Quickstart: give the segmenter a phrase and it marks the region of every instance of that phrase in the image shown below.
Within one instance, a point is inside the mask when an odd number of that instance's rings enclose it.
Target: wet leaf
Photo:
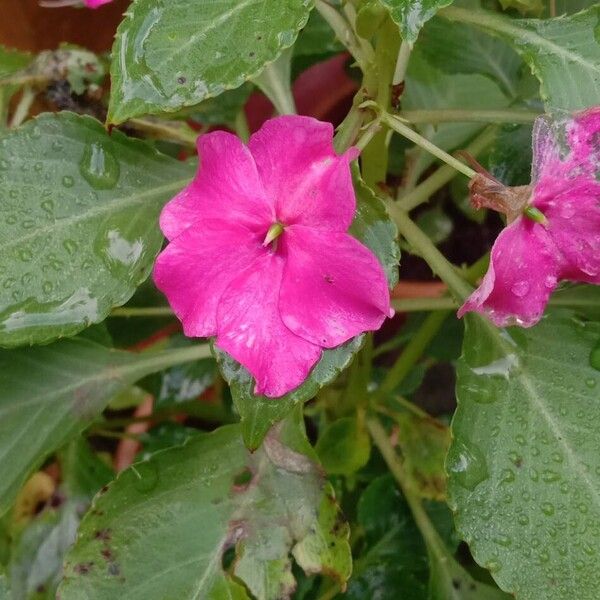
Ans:
[[[129,139],[117,131],[109,136],[98,121],[68,113],[45,114],[0,139],[0,345],[9,346],[47,342],[62,336],[73,335],[89,325],[103,320],[113,307],[125,303],[149,273],[163,240],[156,220],[162,205],[185,185],[193,173],[192,167],[161,155],[142,142]]]
[[[48,456],[74,437],[101,413],[112,396],[146,375],[182,362],[196,360],[208,354],[207,346],[202,346],[162,352],[136,354],[110,349],[86,340],[76,338],[34,348],[0,351],[0,461],[3,466],[0,482],[0,516],[10,507],[17,493],[32,472]]]
[[[458,530],[467,542],[477,562],[490,570],[499,585],[522,600],[538,600],[542,588],[546,600],[595,599],[600,582],[597,566],[600,544],[595,525],[600,518],[600,454],[598,445],[600,416],[600,372],[590,365],[591,353],[600,336],[600,324],[580,322],[567,312],[552,311],[535,328],[497,330],[486,321],[474,315],[468,317],[462,357],[458,366],[458,409],[452,425],[453,441],[447,462],[450,504],[454,511]]]
[[[158,3],[153,0],[138,0],[131,7],[118,29],[113,50],[114,59],[111,66],[112,85],[108,120],[113,123],[120,123],[129,118],[149,113],[174,112],[186,106],[195,105],[208,98],[217,96],[226,90],[236,88],[259,73],[266,64],[275,60],[282,50],[293,45],[299,30],[306,24],[313,0],[228,0],[208,3],[203,0],[171,0],[167,3]]]
[[[517,88],[522,60],[513,48],[504,41],[472,27],[461,23],[453,23],[437,16],[425,26],[421,34],[417,47],[434,67],[446,73],[479,74],[488,76],[499,85],[503,92],[514,99],[518,94]]]
[[[392,18],[400,27],[403,39],[409,42],[414,43],[417,39],[420,30],[425,23],[434,16],[440,8],[450,5],[453,0],[380,0],[390,11]]]
[[[283,600],[290,597],[295,585],[291,569],[290,553],[302,568],[311,573],[323,571],[344,581],[349,575],[348,528],[340,519],[330,486],[325,481],[318,466],[303,451],[311,452],[304,437],[288,430],[290,423],[270,434],[262,448],[251,454],[243,443],[239,426],[226,426],[210,434],[197,435],[184,446],[161,452],[123,472],[105,494],[98,497],[82,524],[79,537],[65,564],[65,577],[60,592],[62,600],[118,598],[157,600],[169,597],[181,599],[247,597],[232,577],[245,584],[258,600]],[[223,553],[230,547],[235,547],[236,558],[229,573],[222,568]],[[97,531],[110,531],[110,540],[97,539]],[[81,565],[91,565],[85,574],[81,572]]]
[[[596,105],[600,96],[600,45],[597,39],[597,25],[600,12],[600,6],[595,6],[569,17],[563,16],[551,19],[512,19],[492,13],[479,11],[477,15],[464,9],[453,9],[443,16],[477,26],[508,40],[527,63],[540,82],[541,95],[548,110],[562,109],[567,110],[576,110]]]

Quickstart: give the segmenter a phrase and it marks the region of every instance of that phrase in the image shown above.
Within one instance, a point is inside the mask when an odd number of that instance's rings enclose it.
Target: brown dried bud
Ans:
[[[500,212],[506,215],[509,224],[517,218],[523,211],[526,207],[531,197],[532,185],[510,187],[506,186],[501,183],[486,176],[478,173],[470,180],[469,187],[472,205],[477,209],[484,207]]]

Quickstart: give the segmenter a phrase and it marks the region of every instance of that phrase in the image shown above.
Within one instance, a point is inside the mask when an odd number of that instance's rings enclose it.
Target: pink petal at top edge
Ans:
[[[284,326],[279,313],[278,304],[284,261],[280,255],[268,252],[256,260],[233,280],[223,295],[218,310],[218,334],[216,345],[246,367],[256,380],[255,393],[273,397],[279,397],[291,391],[304,381],[321,355],[321,348],[297,336]]]
[[[496,325],[500,327],[517,324],[527,328],[537,323],[542,316],[550,295],[557,285],[560,272],[560,256],[548,233],[542,225],[521,217],[501,232],[492,248],[490,266],[480,285],[457,312],[460,319],[466,312],[477,312],[485,315]]]
[[[172,241],[158,257],[154,267],[154,280],[157,286],[166,296],[174,312],[182,322],[185,334],[191,337],[205,337],[217,335],[217,306],[224,291],[236,276],[259,256],[267,252],[262,246],[262,239],[243,226],[222,221],[210,220],[197,222]]]
[[[199,137],[197,144],[200,162],[195,179],[164,207],[160,219],[160,228],[170,241],[198,220],[217,219],[243,224],[264,234],[274,219],[273,208],[267,199],[253,159],[248,149],[235,135],[222,131],[216,131]]]
[[[113,1],[114,0],[84,0],[85,5],[89,8],[95,9],[101,6],[109,3]]]
[[[345,232],[353,220],[356,203],[349,163],[358,156],[358,149],[352,148],[339,157],[333,148],[333,128],[331,124],[322,122],[310,117],[296,116],[281,116],[268,121],[250,138],[249,147],[255,160],[260,176],[269,196],[274,201],[278,220],[286,225],[298,224]]]
[[[371,251],[355,239],[345,233],[327,232],[296,225],[286,229],[282,237],[282,247],[286,261],[279,300],[279,311],[286,326],[296,334],[309,341],[327,348],[335,347],[363,332],[376,330],[380,328],[385,318],[393,315],[386,276],[381,264]]]

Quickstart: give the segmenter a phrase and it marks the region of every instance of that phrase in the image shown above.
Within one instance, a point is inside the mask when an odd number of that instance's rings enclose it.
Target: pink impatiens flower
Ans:
[[[576,114],[573,118],[553,121],[543,116],[536,120],[533,138],[534,154],[531,185],[508,189],[480,175],[473,179],[470,186],[474,205],[484,205],[506,213],[509,224],[498,237],[492,249],[490,267],[480,286],[457,312],[459,317],[470,310],[485,314],[498,326],[517,324],[528,328],[540,320],[551,293],[562,279],[600,285],[600,107]]]
[[[308,117],[284,116],[267,121],[251,138],[247,147],[233,134],[218,131],[201,136],[198,141],[200,164],[195,180],[164,207],[159,224],[170,243],[158,257],[154,270],[154,280],[183,324],[185,334],[192,337],[216,337],[216,345],[245,366],[256,380],[255,392],[276,398],[301,385],[325,348],[335,347],[365,331],[378,329],[386,317],[393,315],[385,273],[376,256],[347,232],[355,214],[355,199],[349,164],[359,153],[354,147],[339,157],[333,149],[333,126]]]

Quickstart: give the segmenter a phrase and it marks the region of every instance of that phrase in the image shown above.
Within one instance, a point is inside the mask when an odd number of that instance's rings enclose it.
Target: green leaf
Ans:
[[[423,29],[416,47],[434,67],[446,73],[479,74],[488,76],[500,86],[503,92],[513,99],[517,96],[517,87],[522,60],[513,48],[503,40],[461,23],[453,23],[441,18],[433,18]]]
[[[344,582],[349,575],[350,563],[347,526],[335,520],[340,518],[331,490],[316,464],[299,450],[311,451],[305,439],[297,440],[286,431],[288,424],[270,433],[262,448],[251,454],[242,443],[239,426],[226,426],[210,434],[198,435],[181,447],[157,453],[148,461],[136,464],[121,474],[104,495],[99,496],[81,525],[79,537],[65,564],[65,578],[59,592],[63,600],[116,598],[162,600],[166,598],[219,600],[233,597],[248,598],[231,576],[244,583],[258,600],[289,599],[295,585],[291,570],[290,553],[302,568],[311,573],[326,572]],[[222,568],[223,552],[234,546],[236,557],[229,574]],[[108,539],[98,539],[97,531],[109,532]],[[90,566],[83,575],[81,565]]]
[[[544,4],[542,0],[499,0],[503,10],[511,9],[515,9],[524,14],[528,13],[538,17],[544,9]]]
[[[344,47],[337,39],[333,31],[327,22],[323,18],[317,10],[311,12],[310,17],[306,25],[299,34],[297,41],[294,46],[294,57],[317,56],[324,56],[343,51]]]
[[[377,598],[381,600],[397,600],[401,598],[410,598],[410,600],[426,600],[428,571],[426,551],[419,531],[415,525],[409,508],[390,475],[385,475],[373,480],[362,494],[358,504],[358,524],[364,529],[366,545],[355,559],[354,570],[346,594],[339,597],[349,600],[364,600],[368,598]]]
[[[120,123],[132,117],[150,113],[171,112],[197,104],[226,90],[236,88],[259,73],[266,64],[276,59],[282,50],[293,44],[299,31],[306,23],[314,0],[224,0],[220,2],[207,2],[203,0],[174,0],[159,4],[154,0],[137,0],[130,8],[118,29],[113,50],[111,73],[112,84],[108,120],[113,123]]]
[[[350,363],[354,355],[362,346],[365,337],[361,335],[333,349],[325,350],[322,357],[303,384],[286,395],[275,400],[254,394],[254,380],[246,369],[218,348],[214,348],[214,353],[224,378],[229,383],[235,406],[242,420],[242,430],[244,439],[249,448],[254,449],[258,447],[266,433],[276,422],[282,419],[291,411],[293,407],[310,399],[324,386],[330,384]],[[398,267],[400,253],[397,241],[397,229],[389,217],[382,203],[362,181],[355,169],[354,176],[355,190],[357,194],[357,208],[354,221],[350,229],[350,233],[372,250],[384,267],[390,288],[394,286],[398,279]]]
[[[594,6],[587,10],[572,16],[542,20],[536,19],[512,19],[492,13],[454,8],[446,9],[443,14],[447,18],[474,25],[507,39],[524,59],[541,83],[541,95],[548,110],[558,109],[571,110],[583,109],[597,104],[600,96],[600,45],[597,39],[597,25],[600,14],[600,6]]]
[[[450,435],[448,427],[429,416],[420,416],[406,412],[397,414],[397,420],[399,427],[399,445],[404,459],[403,463],[407,478],[415,492],[423,498],[441,501],[445,500],[446,492],[446,478],[444,470],[444,462],[450,442]]]
[[[449,494],[459,532],[468,543],[477,562],[490,570],[501,588],[516,594],[520,600],[538,600],[542,589],[546,600],[592,600],[597,598],[600,581],[597,566],[600,544],[595,525],[600,518],[600,455],[597,448],[600,431],[600,373],[590,365],[590,353],[600,337],[600,324],[579,322],[569,312],[549,313],[537,326],[530,329],[497,330],[481,317],[468,316],[463,353],[458,365],[458,408],[452,425],[453,441],[448,458]]]
[[[436,14],[438,10],[451,4],[453,0],[380,0],[389,10],[392,18],[399,26],[403,39],[411,43],[415,42],[423,25]]]
[[[531,181],[532,145],[532,125],[504,125],[500,130],[494,142],[489,151],[487,166],[490,172],[503,183],[510,186],[528,185]]]
[[[496,83],[486,76],[477,74],[447,74],[433,67],[417,52],[413,52],[407,74],[406,90],[403,96],[403,107],[408,110],[416,109],[448,109],[452,108],[495,109],[506,107],[510,102]],[[447,151],[451,151],[462,147],[484,127],[479,123],[447,123],[434,127],[428,125],[420,127],[420,132],[436,145]],[[412,167],[417,177],[436,161],[429,153],[418,150],[416,159]]]
[[[585,285],[570,285],[563,287],[555,292],[550,299],[553,306],[563,306],[568,307],[579,315],[592,320],[600,321],[600,287],[592,284]]]
[[[109,136],[98,121],[68,113],[45,114],[0,139],[0,345],[9,346],[47,342],[62,336],[73,335],[90,324],[102,321],[114,306],[125,303],[149,273],[163,240],[156,221],[162,205],[188,182],[193,173],[192,167],[161,155],[142,142],[128,139],[116,130]]]
[[[242,421],[242,432],[245,443],[252,450],[258,448],[267,432],[273,425],[287,416],[295,406],[304,402],[315,396],[320,389],[334,380],[351,362],[355,353],[362,347],[364,336],[359,336],[336,348],[324,351],[322,357],[303,384],[286,395],[276,399],[255,395],[253,391],[255,384],[251,375],[244,367],[225,353],[213,346],[215,357],[225,380],[229,383],[234,403]]]
[[[249,97],[253,89],[252,84],[247,83],[235,89],[227,90],[216,98],[210,98],[202,102],[194,109],[190,116],[193,121],[203,125],[218,125],[227,124],[233,126],[238,114],[243,108]]]
[[[366,465],[369,460],[371,448],[370,438],[366,430],[354,416],[336,420],[325,428],[317,443],[315,448],[324,469],[330,475],[351,475]]]
[[[0,461],[3,467],[0,483],[0,516],[10,507],[17,493],[32,472],[45,458],[83,430],[105,407],[111,397],[144,376],[182,362],[197,360],[208,355],[208,346],[198,346],[162,352],[136,354],[110,349],[86,340],[75,338],[46,346],[0,352]]]

